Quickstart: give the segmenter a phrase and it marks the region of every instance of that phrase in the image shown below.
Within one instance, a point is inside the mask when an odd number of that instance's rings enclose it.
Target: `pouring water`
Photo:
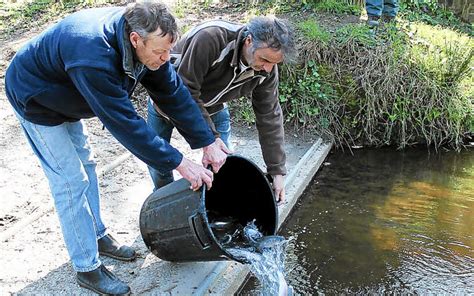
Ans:
[[[225,227],[228,233],[223,233],[222,229],[216,233],[221,234],[217,237],[225,250],[234,257],[250,265],[250,269],[257,278],[261,284],[262,288],[261,295],[279,295],[284,296],[293,294],[293,288],[286,283],[284,272],[285,250],[288,241],[281,236],[272,235],[270,236],[264,236],[258,229],[254,222],[250,222],[244,227],[234,221],[231,228],[228,222]],[[218,221],[213,224],[216,228],[223,227],[225,223]]]

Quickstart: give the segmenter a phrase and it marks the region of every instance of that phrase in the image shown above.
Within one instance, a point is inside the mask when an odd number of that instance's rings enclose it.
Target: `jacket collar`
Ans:
[[[133,50],[130,41],[129,37],[126,31],[126,24],[125,19],[126,18],[122,17],[119,22],[117,33],[119,48],[122,55],[122,65],[125,73],[131,77],[137,79],[139,75],[144,69],[144,65],[137,61]]]
[[[239,31],[236,39],[231,42],[235,43],[233,44],[234,50],[230,66],[235,68],[239,66],[240,56],[241,51],[244,41],[244,40],[248,33],[247,26],[243,26]]]

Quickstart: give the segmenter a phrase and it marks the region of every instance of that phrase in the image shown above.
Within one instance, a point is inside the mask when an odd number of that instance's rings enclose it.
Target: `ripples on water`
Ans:
[[[282,235],[295,237],[288,245],[287,260],[288,279],[297,294],[369,294],[378,293],[449,294],[474,294],[474,151],[429,153],[425,150],[394,151],[386,149],[354,151],[355,155],[336,153],[327,160],[328,164],[320,171],[300,200],[295,212],[286,225]],[[252,283],[241,293],[252,294]]]

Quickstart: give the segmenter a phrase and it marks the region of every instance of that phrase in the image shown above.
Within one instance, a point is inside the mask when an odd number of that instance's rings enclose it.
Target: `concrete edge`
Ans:
[[[297,164],[290,172],[285,181],[286,193],[287,202],[279,208],[279,223],[278,228],[280,228],[290,213],[299,198],[327,156],[332,147],[333,142],[325,143],[319,138],[308,150],[303,157],[299,160]],[[227,261],[216,263],[216,267],[212,271],[201,284],[196,291],[195,295],[232,295],[236,293],[244,282],[251,269],[247,266],[236,262]]]

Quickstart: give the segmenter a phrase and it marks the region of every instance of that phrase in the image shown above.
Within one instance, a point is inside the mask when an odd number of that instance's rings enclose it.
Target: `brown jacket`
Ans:
[[[195,27],[185,34],[172,51],[172,61],[184,82],[188,87],[193,97],[199,105],[204,117],[217,137],[218,134],[210,118],[210,114],[214,114],[222,109],[225,102],[245,96],[251,98],[263,156],[269,173],[273,175],[286,174],[285,162],[283,118],[281,107],[278,100],[278,70],[276,65],[270,74],[263,71],[255,72],[251,68],[241,73],[239,64],[240,53],[247,31],[245,26],[220,20],[203,23]]]

